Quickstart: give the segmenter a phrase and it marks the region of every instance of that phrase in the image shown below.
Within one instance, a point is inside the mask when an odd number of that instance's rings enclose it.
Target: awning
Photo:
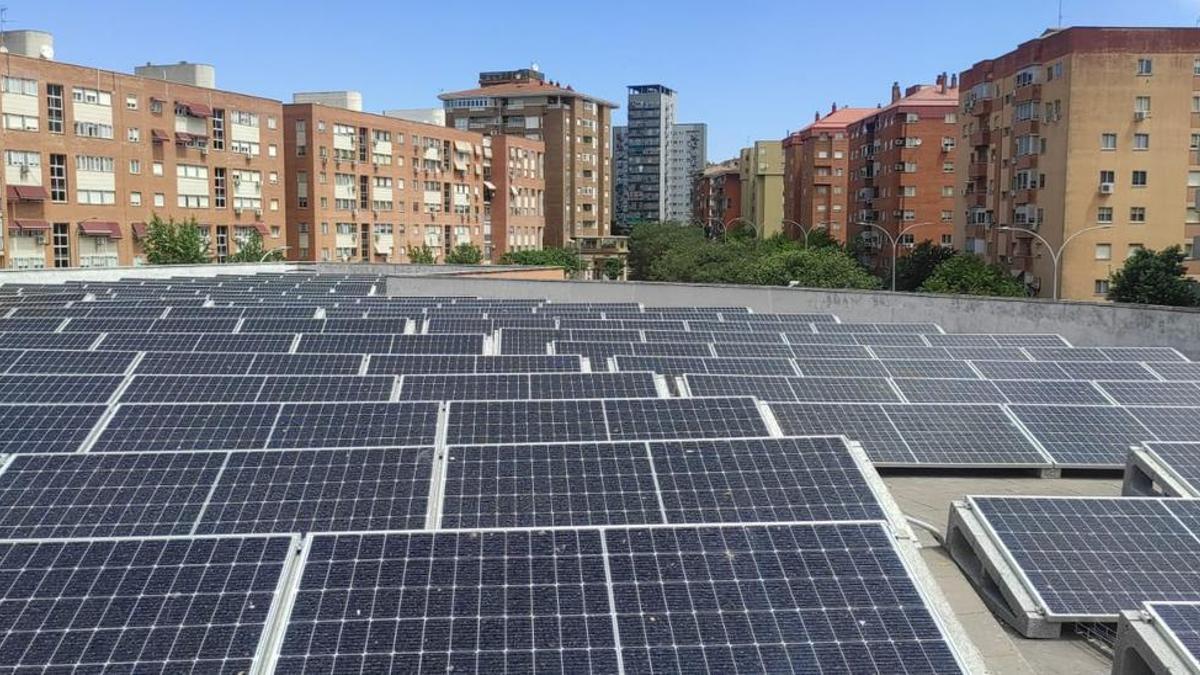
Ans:
[[[133,236],[138,239],[145,239],[147,231],[147,224],[143,222],[132,223]]]
[[[492,182],[488,181],[484,181],[483,183],[484,185],[487,189],[495,191],[496,187]]]
[[[181,144],[185,144],[191,142],[195,138],[192,134],[184,132],[175,132],[175,139],[176,143]]]
[[[518,188],[514,186],[510,186],[510,188],[511,194],[515,196],[518,195]]]
[[[459,152],[466,153],[472,153],[472,145],[470,142],[459,140],[455,140],[454,145],[455,149]]]
[[[46,189],[40,186],[10,186],[7,187],[7,196],[9,200],[30,201],[44,201],[49,197]]]
[[[440,160],[440,154],[438,148],[433,147],[429,147],[425,149],[425,150],[423,155],[424,159],[438,161],[436,160]]]
[[[107,237],[111,239],[121,239],[121,233],[119,223],[108,221],[84,221],[80,223],[80,230],[82,234],[90,236]]]
[[[177,105],[183,108],[186,113],[191,116],[201,118],[207,118],[212,115],[212,111],[210,107],[203,104],[181,101],[176,101]]]
[[[168,142],[170,138],[169,134],[165,130],[155,129],[151,129],[151,135],[152,141],[158,143]]]
[[[467,167],[465,161],[456,158],[453,162],[454,167],[456,170],[465,172]]]
[[[267,238],[270,234],[270,229],[265,223],[261,222],[257,222],[253,224],[254,229],[264,238]]]
[[[28,219],[14,219],[12,229],[22,232],[41,232],[49,230],[50,225],[46,220]]]

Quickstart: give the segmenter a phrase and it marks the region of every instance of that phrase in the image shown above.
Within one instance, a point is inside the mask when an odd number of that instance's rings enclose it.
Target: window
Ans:
[[[134,94],[126,94],[126,108],[129,110],[138,110],[138,97]]]
[[[1195,150],[1200,149],[1200,134],[1196,133],[1192,133],[1190,137],[1190,149]]]
[[[214,189],[214,208],[226,208],[226,169],[222,167],[213,167]]]
[[[90,122],[77,121],[74,122],[74,131],[77,136],[92,138],[113,139],[113,129],[112,125]]]
[[[154,193],[154,207],[165,207],[165,197],[164,193]]]
[[[956,113],[947,113],[944,117],[944,122],[947,124],[957,124],[957,117]]]
[[[917,190],[916,186],[901,186],[901,197],[915,197],[917,194]]]
[[[160,177],[164,175],[164,170],[163,163],[159,161],[154,161],[152,164],[152,175]]]
[[[954,197],[954,186],[942,186],[941,193],[942,197]]]
[[[1150,137],[1148,133],[1135,133],[1133,141],[1133,149],[1136,151],[1145,151],[1149,149]]]
[[[209,199],[208,195],[189,195],[181,194],[177,196],[177,206],[181,208],[189,208],[194,209],[209,208]]]
[[[942,234],[940,239],[940,243],[942,247],[948,247],[952,246],[953,242],[953,235],[949,234]]]
[[[1095,251],[1094,256],[1096,260],[1111,260],[1112,252],[1112,246],[1108,243],[1100,243],[1095,245]]]
[[[1135,112],[1145,113],[1149,113],[1151,109],[1151,97],[1147,96],[1137,96],[1135,99]]]
[[[142,196],[141,192],[134,191],[130,192],[129,199],[129,204],[132,206],[142,206]]]
[[[1099,207],[1097,211],[1097,223],[1113,223],[1113,211],[1112,207]]]
[[[1107,294],[1109,289],[1109,282],[1105,279],[1097,279],[1094,283],[1094,294],[1103,296]]]
[[[1194,59],[1193,70],[1194,75],[1200,76],[1200,58]]]
[[[131,159],[129,162],[129,174],[141,174],[140,160],[135,159]]]
[[[63,86],[59,84],[47,84],[47,130],[52,133],[64,133],[64,99]]]
[[[1133,257],[1136,253],[1144,248],[1143,244],[1139,243],[1129,243],[1126,254],[1126,259]]]
[[[277,157],[277,144],[268,144],[268,157]]]
[[[941,222],[953,222],[953,211],[949,210],[942,210],[940,213],[940,218]],[[948,234],[943,236],[949,236]]]
[[[1137,62],[1137,75],[1142,76],[1147,76],[1152,75],[1152,59],[1148,58],[1139,58]]]
[[[39,120],[37,114],[36,98],[38,91],[36,80],[4,76],[0,80],[0,90],[11,96],[24,96],[33,98],[29,103],[20,108],[34,114],[30,115],[13,112],[4,112],[3,117],[3,128],[14,130],[37,131],[39,127]],[[59,109],[61,118],[61,104]],[[14,104],[13,109],[18,109]]]
[[[1116,150],[1117,146],[1117,134],[1113,133],[1103,133],[1101,137],[1101,150],[1110,151]]]
[[[50,193],[51,201],[63,203],[67,202],[68,198],[67,169],[67,159],[65,154],[51,154],[49,158],[50,180]]]
[[[943,173],[953,173],[955,169],[953,162],[943,162]]]
[[[36,80],[5,76],[0,81],[0,89],[3,93],[14,94],[29,96],[37,96],[37,84]]]
[[[214,108],[212,112],[211,123],[211,135],[210,144],[213,150],[224,150],[225,146],[225,129],[224,118],[225,110]]]
[[[1102,184],[1115,184],[1115,172],[1110,170],[1103,170],[1099,172],[1099,182]]]
[[[277,119],[273,116],[267,116],[267,128],[272,130],[277,128]]]
[[[127,129],[127,141],[131,143],[136,143],[140,142],[140,130],[135,127],[131,127]]]
[[[1146,187],[1148,182],[1148,176],[1147,171],[1141,170],[1136,170],[1131,173],[1133,187]]]
[[[163,102],[159,100],[151,98],[150,103],[150,112],[154,114],[161,114],[163,111]]]
[[[88,88],[73,87],[73,100],[77,103],[81,103],[100,106],[111,107],[111,93]]]
[[[76,171],[84,171],[106,173],[114,173],[114,160],[110,157],[82,155],[76,155]]]
[[[77,200],[79,204],[102,205],[110,205],[115,204],[115,192],[108,190],[93,190],[77,189]]]
[[[1135,206],[1130,208],[1130,213],[1129,220],[1133,223],[1146,223],[1146,207],[1139,207]]]

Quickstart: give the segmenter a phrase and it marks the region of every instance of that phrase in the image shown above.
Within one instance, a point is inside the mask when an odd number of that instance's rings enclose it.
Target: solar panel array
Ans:
[[[769,376],[793,401],[854,401],[907,406],[896,380],[936,369],[879,359],[874,348],[935,349],[933,324],[843,324],[828,314],[756,314],[744,308],[653,308],[631,303],[563,303],[459,297],[383,298],[381,278],[304,273],[73,283],[52,287],[0,285],[0,587],[7,622],[0,634],[0,661],[12,669],[229,672],[540,671],[559,672],[730,671],[963,672],[963,659],[919,574],[910,533],[860,449],[835,433],[790,433],[761,382],[732,390],[729,375]],[[814,372],[833,359],[883,365],[853,378]],[[935,370],[955,382],[975,373],[966,362]],[[713,396],[687,390],[712,377]],[[1067,346],[1047,337],[1030,346]]]

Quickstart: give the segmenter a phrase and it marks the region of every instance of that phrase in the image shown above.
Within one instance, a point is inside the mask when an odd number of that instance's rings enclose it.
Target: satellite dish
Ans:
[[[42,44],[39,49],[39,54],[41,58],[48,60],[52,60],[54,57],[54,50],[52,45],[46,44]]]
[[[540,72],[540,67],[538,63],[535,62],[531,64],[530,69],[531,70],[535,72]]]

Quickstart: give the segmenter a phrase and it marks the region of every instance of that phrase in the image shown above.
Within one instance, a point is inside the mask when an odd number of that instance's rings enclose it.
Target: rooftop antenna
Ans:
[[[1063,0],[1058,0],[1058,4],[1057,23],[1059,29],[1063,28]]]
[[[4,34],[6,31],[7,18],[6,16],[8,7],[5,5],[0,5],[0,52],[6,52],[8,51],[4,43],[5,38]]]

